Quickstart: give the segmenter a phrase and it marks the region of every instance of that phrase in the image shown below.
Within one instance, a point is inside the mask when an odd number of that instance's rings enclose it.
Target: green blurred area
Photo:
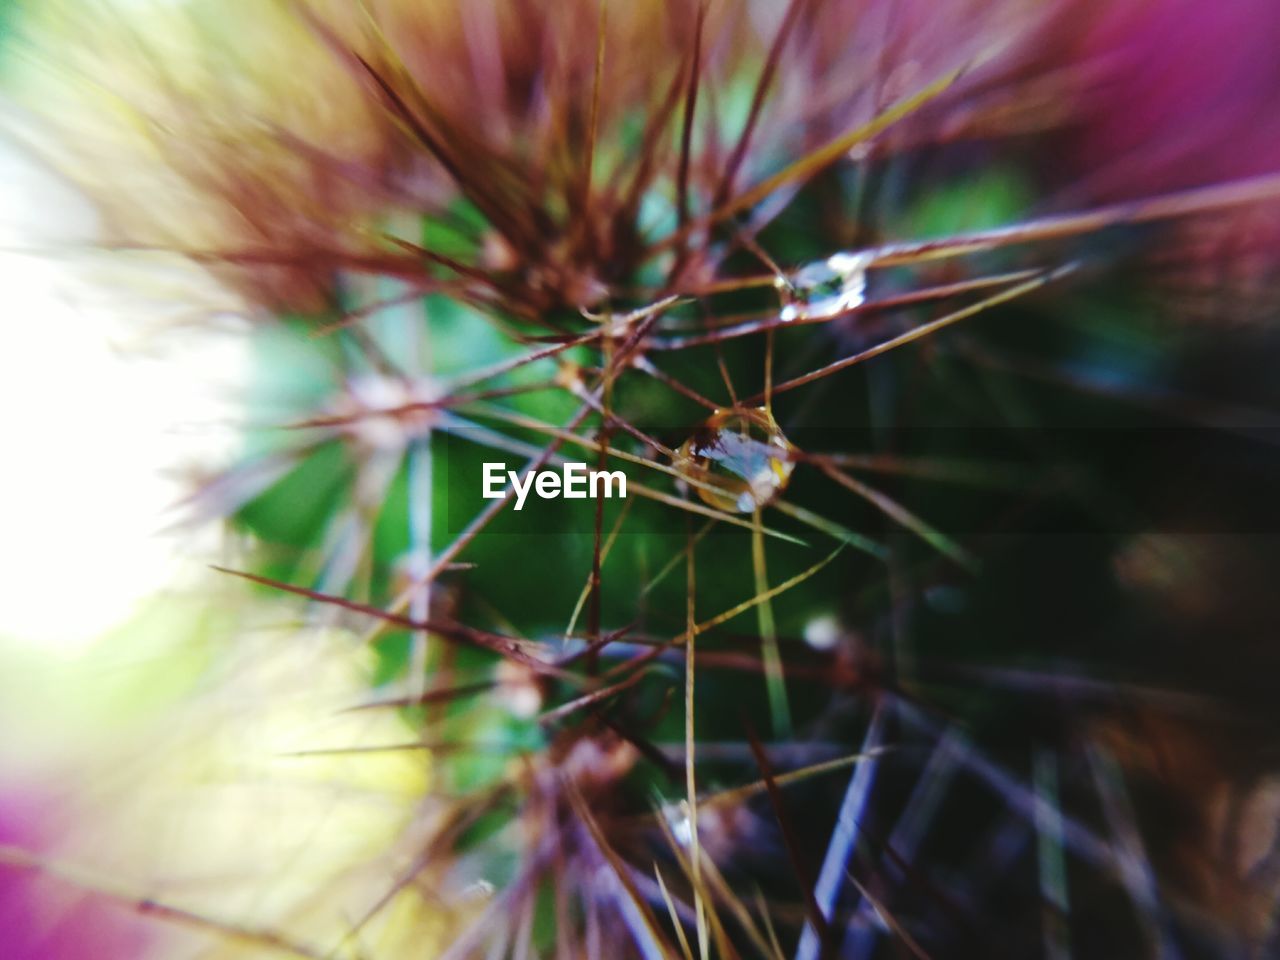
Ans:
[[[998,471],[1012,465],[1031,478],[1055,462],[1057,453],[1024,442],[1056,418],[1109,423],[1115,404],[975,366],[946,346],[973,336],[1132,387],[1159,383],[1184,345],[1165,331],[1119,273],[1094,279],[1068,295],[999,308],[940,338],[881,358],[777,399],[777,417],[796,443],[826,443],[828,452],[891,452],[969,462],[978,482],[963,484],[871,475],[868,480],[942,530],[974,531],[976,515],[996,517],[1011,490]],[[799,469],[785,499],[883,544],[892,543],[900,570],[925,598],[910,618],[911,644],[924,657],[978,663],[1022,658],[1032,649],[1106,659],[1108,635],[1087,628],[1128,616],[1107,566],[1118,539],[1101,522],[1093,537],[996,544],[980,577],[971,576],[870,506],[808,470]],[[590,574],[594,544],[594,504],[531,501],[524,516],[507,509],[464,553],[474,569],[443,577],[435,590],[449,592],[462,620],[557,644]],[[315,576],[332,519],[348,502],[355,469],[343,440],[322,443],[285,479],[241,510],[237,520],[263,540],[264,574],[289,582]],[[670,636],[684,631],[684,563],[655,584],[652,577],[679,554],[702,520],[633,497],[623,533],[604,563],[600,617],[605,630],[639,619],[646,633]],[[367,328],[394,361],[443,376],[480,368],[527,352],[469,307],[437,294]],[[350,333],[316,338],[311,317],[259,332],[252,407],[306,416],[348,377],[364,374]],[[877,649],[892,645],[885,613],[895,602],[881,560],[847,548],[829,567],[771,602],[785,657],[810,655],[800,638],[814,617],[837,614],[844,623],[869,625],[864,642]],[[1014,168],[980,168],[909,199],[880,228],[888,237],[928,237],[1008,223],[1028,214],[1035,187]],[[479,469],[485,459],[517,460],[439,431],[432,440],[432,544],[438,551],[480,510]],[[778,332],[777,376],[783,379],[938,314],[926,305],[891,316]],[[654,355],[664,371],[701,394],[729,402],[718,356],[740,395],[760,388],[764,357],[760,336]],[[705,619],[755,595],[749,531],[721,526],[697,547],[697,616]],[[618,381],[614,409],[637,427],[674,448],[706,413],[655,380],[632,375]],[[359,596],[390,597],[410,543],[409,467],[403,462],[375,517],[370,577],[354,589]],[[742,715],[767,716],[764,683],[749,672],[707,671],[698,684],[699,735],[711,739],[740,737]],[[813,195],[806,192],[761,238],[782,264],[800,264],[829,250],[814,233]],[[767,510],[765,522],[805,542],[768,541],[768,579],[774,585],[805,570],[834,545],[825,535]],[[464,703],[449,708],[460,731],[522,750],[540,736],[529,723]],[[505,408],[559,426],[571,418],[578,402],[559,389],[506,397]],[[379,682],[394,678],[405,666],[409,639],[393,630],[380,643]],[[679,684],[679,670],[658,667],[634,694],[636,703],[659,705]],[[733,648],[719,638],[757,633],[756,609],[743,612],[702,639],[703,649]],[[650,735],[659,742],[678,742],[684,726],[681,712],[655,707]],[[467,252],[453,229],[428,221],[423,239],[449,256]],[[472,755],[457,773],[468,784],[499,775],[502,759]],[[826,711],[826,699],[794,693],[797,724],[806,725]],[[773,292],[726,297],[725,311],[769,309]],[[504,384],[534,383],[555,371],[549,362],[519,368]],[[486,670],[488,655],[463,650],[453,664],[464,672]],[[288,438],[279,433],[249,437],[247,449],[258,454]],[[668,477],[628,468],[632,479],[674,492]],[[979,717],[987,701],[961,695],[953,704]],[[486,423],[531,443],[545,443],[535,432]],[[877,282],[888,292],[911,278],[893,272]],[[608,503],[602,529],[607,537],[622,505]],[[422,324],[424,337],[405,341],[404,324]],[[1066,650],[1043,643],[1045,630],[1071,644]],[[1077,523],[1098,506],[1087,502],[1069,514]],[[633,437],[614,435],[621,448],[641,452]],[[994,255],[987,267],[1007,270],[1007,255]],[[477,227],[474,213],[461,208],[456,218]],[[1055,594],[1062,583],[1072,584],[1069,602]]]

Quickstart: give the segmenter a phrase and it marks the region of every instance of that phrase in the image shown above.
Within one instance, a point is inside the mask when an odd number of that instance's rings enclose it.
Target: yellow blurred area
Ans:
[[[349,710],[369,698],[367,652],[351,633],[291,623],[290,610],[247,598],[243,586],[210,583],[198,595],[167,597],[78,659],[52,664],[29,654],[6,662],[0,692],[6,731],[22,733],[0,755],[10,788],[45,797],[52,839],[31,852],[57,868],[40,882],[51,905],[81,894],[104,894],[128,912],[152,902],[199,922],[149,918],[150,957],[256,956],[255,931],[332,956],[402,955],[387,944],[424,943],[443,934],[449,915],[428,903],[416,885],[398,893],[388,890],[417,858],[433,821],[427,795],[430,755],[423,750],[375,749],[400,746],[412,737],[395,712]],[[420,869],[419,882],[428,882],[433,870]],[[352,933],[361,917],[373,918]]]
[[[362,174],[375,181],[389,151],[388,126],[350,72],[336,67],[332,53],[287,3],[270,0],[195,0],[181,3],[53,0],[28,6],[6,84],[24,113],[15,122],[24,140],[37,145],[49,165],[86,189],[100,206],[107,239],[191,251],[228,253],[267,248],[290,253],[309,246],[337,249],[360,233],[355,220],[371,189]],[[324,16],[354,34],[360,16],[356,5],[329,4]],[[275,279],[279,296],[305,297],[310,291],[294,289],[303,280],[287,273]]]
[[[297,755],[402,743],[411,735],[393,712],[344,712],[369,696],[369,653],[352,634],[299,626],[295,607],[272,603],[207,566],[233,550],[214,530],[169,532],[181,514],[171,509],[189,489],[188,470],[223,463],[234,450],[242,414],[237,393],[245,375],[244,305],[202,270],[169,255],[109,260],[93,250],[102,218],[77,192],[11,142],[0,145],[0,281],[5,291],[8,350],[0,352],[0,420],[6,449],[0,521],[0,800],[37,798],[38,813],[21,845],[39,867],[28,874],[32,927],[75,925],[76,903],[103,895],[128,917],[153,900],[188,917],[141,916],[154,958],[253,956],[267,949],[243,931],[261,931],[341,957],[420,950],[442,934],[446,916],[414,887],[393,897],[359,933],[351,927],[377,904],[414,857],[432,820],[426,810],[429,756],[424,750]]]

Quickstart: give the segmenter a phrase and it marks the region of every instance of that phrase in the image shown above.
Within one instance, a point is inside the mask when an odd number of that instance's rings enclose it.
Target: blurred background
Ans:
[[[277,956],[1268,957],[1280,947],[1280,742],[1276,704],[1280,345],[1280,8],[1268,0],[942,0],[672,0],[644,5],[526,0],[11,0],[0,5],[0,421],[0,954],[18,959]],[[627,470],[628,501],[529,504],[520,515],[480,497],[481,462],[556,466],[567,457]]]

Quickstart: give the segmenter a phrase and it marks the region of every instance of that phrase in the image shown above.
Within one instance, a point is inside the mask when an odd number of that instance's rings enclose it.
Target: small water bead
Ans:
[[[706,504],[728,512],[749,513],[772,502],[787,486],[794,467],[792,455],[794,449],[771,416],[764,408],[746,409],[737,408],[717,411],[677,449],[674,465]]]
[[[839,621],[833,614],[825,613],[813,617],[806,622],[803,628],[802,635],[805,642],[814,649],[824,651],[833,649],[839,641],[842,633]]]
[[[865,252],[838,252],[824,260],[806,265],[785,278],[779,277],[775,284],[787,299],[781,310],[780,319],[785,322],[803,319],[830,317],[859,306],[865,301],[867,281],[866,271],[872,260],[871,253]]]

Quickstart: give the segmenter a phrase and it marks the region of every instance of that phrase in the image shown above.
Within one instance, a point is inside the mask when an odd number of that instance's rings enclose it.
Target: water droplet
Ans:
[[[780,313],[780,319],[785,322],[801,319],[830,317],[859,306],[865,301],[866,287],[866,271],[872,259],[870,252],[838,252],[824,260],[806,265],[785,278],[780,277],[776,284],[787,300]]]
[[[677,843],[683,847],[688,847],[692,841],[692,822],[687,801],[682,800],[675,804],[670,804],[665,807],[663,812],[673,836]]]
[[[817,650],[829,650],[834,648],[840,639],[841,629],[838,619],[830,613],[824,613],[811,618],[803,627],[803,638],[808,645]]]
[[[723,511],[749,513],[769,503],[785,489],[794,468],[791,445],[769,413],[764,408],[718,410],[676,452],[675,466],[706,503]]]

